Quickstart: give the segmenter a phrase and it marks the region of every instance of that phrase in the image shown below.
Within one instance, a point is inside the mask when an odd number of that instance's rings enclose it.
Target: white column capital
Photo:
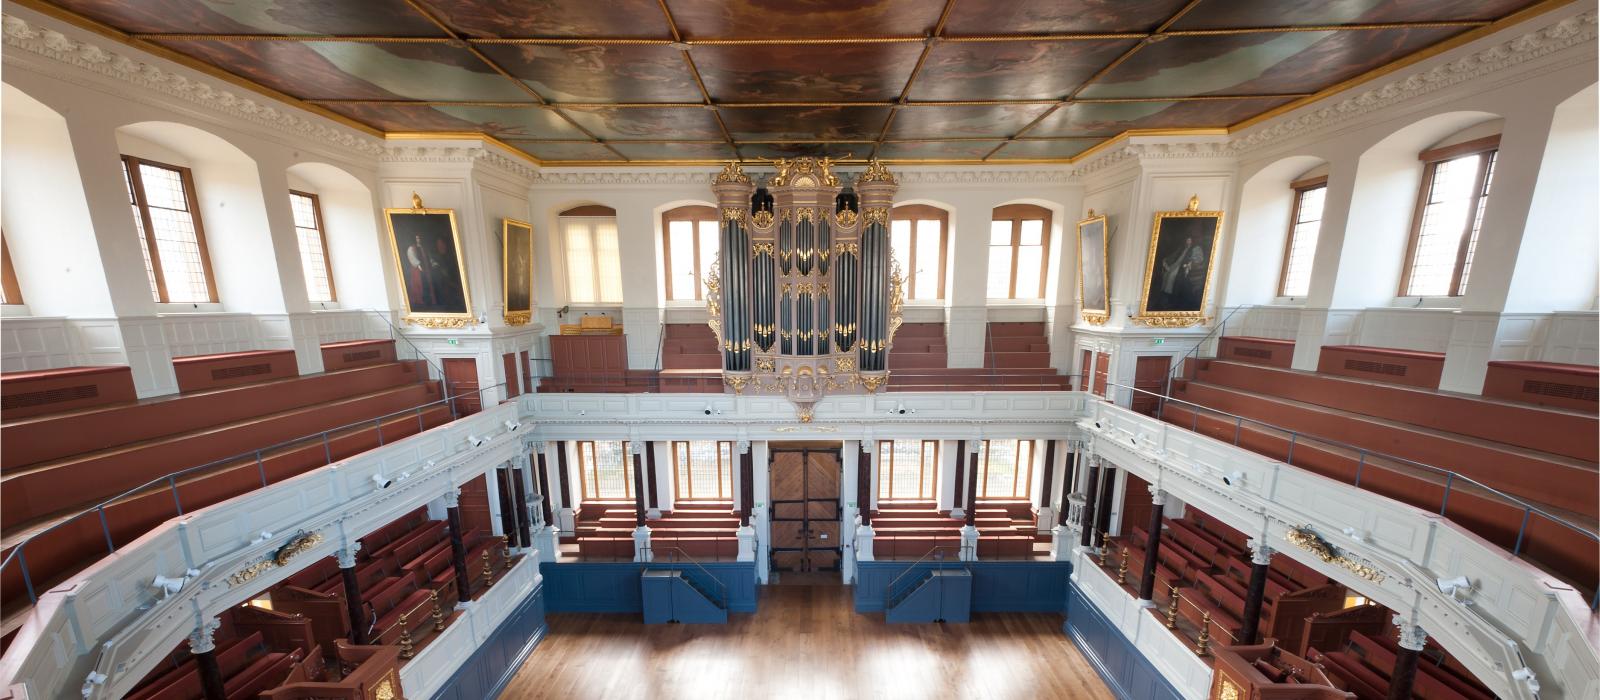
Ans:
[[[643,446],[646,441],[630,438],[629,442],[630,452],[633,455],[643,455]]]
[[[459,488],[453,488],[444,492],[443,496],[446,508],[459,508],[461,491]]]
[[[541,439],[536,441],[532,442],[532,449],[539,453],[545,452],[547,448],[547,443]]]
[[[1420,651],[1424,649],[1427,637],[1426,631],[1422,628],[1411,623],[1405,616],[1397,614],[1393,619],[1399,630],[1398,644],[1401,648],[1416,651]]]
[[[740,440],[736,442],[736,447],[739,454],[748,454],[751,450],[751,442],[748,440]]]
[[[220,628],[220,620],[214,617],[201,620],[188,637],[189,646],[192,653],[197,654],[209,653],[215,650],[214,633]]]
[[[980,446],[983,440],[981,437],[978,437],[967,440],[966,445],[966,453],[970,456],[975,455],[979,452]]]
[[[1151,492],[1151,501],[1154,506],[1164,506],[1167,499],[1167,494],[1164,490],[1156,489]]]
[[[343,570],[356,567],[356,555],[362,545],[359,540],[336,551],[337,566]]]
[[[1259,540],[1251,539],[1247,542],[1251,550],[1251,558],[1252,564],[1259,565],[1270,565],[1272,556],[1276,553],[1274,549]]]

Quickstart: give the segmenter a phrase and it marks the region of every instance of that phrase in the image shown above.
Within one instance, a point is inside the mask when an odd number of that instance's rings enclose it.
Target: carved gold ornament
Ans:
[[[743,219],[744,209],[733,207],[722,207],[722,216],[725,221],[735,222]]]
[[[810,404],[798,405],[798,410],[799,418],[802,423],[812,423],[814,416],[814,406]]]
[[[1367,581],[1379,583],[1386,579],[1386,574],[1372,566],[1340,552],[1308,526],[1302,526],[1285,533],[1285,539],[1303,550],[1308,551],[1325,563],[1343,568]]]
[[[874,223],[887,226],[889,219],[889,210],[885,207],[873,207],[865,210],[864,217],[865,223],[869,225]]]
[[[803,208],[798,210],[796,217],[796,222],[811,221],[815,220],[815,212],[813,208]]]
[[[739,161],[730,161],[724,164],[722,171],[714,178],[714,184],[734,183],[747,184],[751,183],[750,178],[743,172],[742,167]]]
[[[285,566],[298,555],[315,547],[324,541],[321,533],[301,533],[270,554],[248,565],[239,571],[229,576],[227,580],[230,586],[238,586],[249,582],[270,569]]]
[[[842,372],[854,372],[856,367],[854,357],[847,355],[842,355],[835,358],[835,366],[837,371]]]
[[[1134,323],[1155,328],[1186,328],[1208,323],[1210,318],[1201,316],[1137,316],[1132,319]],[[1088,313],[1084,317],[1088,321]],[[1104,323],[1104,319],[1100,323]]]
[[[756,369],[759,371],[770,373],[775,371],[775,364],[772,358],[758,358],[755,363]]]
[[[525,325],[531,321],[531,311],[517,311],[515,312],[508,312],[503,315],[505,321],[507,325],[514,326]]]
[[[1083,311],[1081,315],[1084,321],[1089,324],[1098,326],[1103,325],[1109,320],[1109,314],[1105,313]]]
[[[897,179],[880,160],[875,158],[869,161],[867,169],[857,178],[856,183],[883,182],[891,184],[897,184]]]
[[[1239,688],[1228,679],[1219,677],[1217,696],[1217,700],[1240,700],[1242,696]]]
[[[740,375],[734,375],[724,374],[724,383],[733,388],[736,395],[742,394],[749,380],[747,377]]]
[[[842,228],[849,228],[854,226],[860,217],[854,210],[845,209],[835,214],[835,221],[836,225]]]
[[[476,325],[476,320],[465,317],[408,316],[407,316],[403,320],[408,324],[434,329],[455,329],[464,328],[470,325]]]
[[[891,256],[890,294],[889,303],[889,320],[887,338],[891,343],[898,329],[903,324],[904,282],[899,261]]]
[[[773,214],[769,211],[758,211],[752,217],[752,222],[756,228],[768,228],[772,226],[773,222]]]
[[[374,687],[373,692],[372,700],[396,700],[399,696],[396,688],[397,680],[393,671],[391,671]]]
[[[876,393],[877,389],[885,384],[889,380],[888,372],[881,375],[860,375],[860,381],[869,393]]]

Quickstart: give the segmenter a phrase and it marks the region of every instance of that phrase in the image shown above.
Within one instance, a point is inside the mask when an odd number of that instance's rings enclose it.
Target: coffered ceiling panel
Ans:
[[[919,35],[933,32],[946,0],[812,0],[789,2],[773,2],[769,0],[668,0],[667,5],[684,39],[727,37],[750,38],[788,37],[834,37],[842,34],[879,33],[899,35]]]
[[[703,95],[688,70],[680,51],[666,45],[484,45],[479,48],[492,60],[547,99],[565,102],[701,102]]]
[[[1350,31],[1320,31],[1212,36],[1175,36],[1144,47],[1080,93],[1085,98],[1116,97],[1152,98],[1212,94],[1255,95],[1311,92],[1395,60],[1462,31],[1455,27]]]
[[[546,162],[685,162],[821,155],[913,161],[1065,160],[1131,130],[1222,130],[1304,102],[1349,79],[1383,74],[1428,49],[1486,34],[1534,0],[542,0],[10,0],[99,30],[109,26],[135,45],[168,49],[195,66],[220,71],[361,128],[392,134],[486,133]]]

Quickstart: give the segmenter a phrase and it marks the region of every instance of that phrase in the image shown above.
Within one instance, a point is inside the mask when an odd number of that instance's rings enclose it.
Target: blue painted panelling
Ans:
[[[924,623],[938,621],[950,623],[967,623],[970,619],[973,577],[963,570],[945,570],[924,581],[885,613],[885,621],[891,623]]]
[[[485,642],[457,671],[435,696],[433,700],[481,700],[497,697],[546,633],[544,598],[544,587],[539,587],[491,635]]]
[[[1002,561],[979,561],[970,563],[973,575],[972,612],[1062,612],[1066,603],[1071,565],[1066,562]],[[901,573],[913,567],[913,562],[895,561],[872,561],[857,563],[857,581],[854,592],[856,612],[880,612],[884,609],[886,587]],[[915,566],[919,570],[908,576],[921,576],[923,571],[937,568],[937,563],[925,562]]]
[[[1183,700],[1181,696],[1144,655],[1096,608],[1074,586],[1069,584],[1068,613],[1063,629],[1082,651],[1115,695],[1123,700]]]
[[[629,562],[561,563],[544,561],[541,565],[541,572],[545,578],[546,604],[551,612],[641,613],[643,609],[640,582],[641,564]],[[729,612],[755,612],[757,607],[755,562],[710,562],[701,565],[727,588]]]

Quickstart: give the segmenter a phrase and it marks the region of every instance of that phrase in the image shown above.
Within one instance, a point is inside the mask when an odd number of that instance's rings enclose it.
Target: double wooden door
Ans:
[[[774,446],[771,451],[771,566],[775,571],[837,571],[842,560],[840,493],[842,466],[839,445],[824,446]]]
[[[447,395],[455,397],[451,400],[457,416],[462,417],[477,413],[481,410],[481,395],[477,393],[479,387],[479,383],[475,358],[443,358],[443,370],[445,375]]]

